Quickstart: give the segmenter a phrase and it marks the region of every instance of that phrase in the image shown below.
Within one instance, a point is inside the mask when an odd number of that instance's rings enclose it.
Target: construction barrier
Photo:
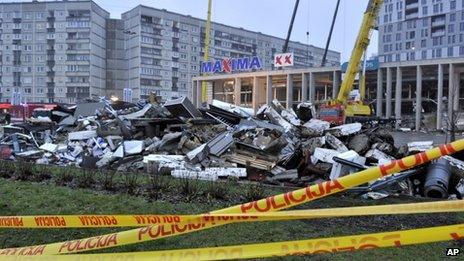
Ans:
[[[366,234],[347,236],[315,239],[291,241],[257,244],[251,244],[209,248],[199,248],[175,250],[127,253],[63,255],[57,256],[36,256],[23,258],[18,256],[10,257],[2,257],[2,260],[15,261],[31,260],[32,261],[41,260],[86,261],[97,260],[101,261],[158,260],[210,260],[243,259],[288,256],[311,255],[315,254],[334,253],[390,247],[397,247],[409,245],[464,239],[464,224],[417,229],[400,231]],[[24,250],[20,255],[34,255],[33,249],[29,250]],[[443,257],[445,257],[445,248],[443,251]]]
[[[301,189],[270,197],[256,201],[211,212],[211,214],[256,213],[260,213],[277,211],[306,203],[329,195],[334,194],[359,185],[429,162],[442,156],[449,155],[464,149],[464,140],[459,140],[450,144],[443,145],[439,147],[378,166],[367,169],[354,174],[348,175],[335,180],[327,181]],[[32,255],[50,255],[83,252],[137,243],[197,231],[223,224],[190,223],[184,226],[176,225],[152,225],[136,229],[93,237],[44,245],[6,249],[0,250],[0,255],[20,255],[25,253],[26,251]]]
[[[217,214],[195,215],[75,215],[31,216],[0,216],[0,228],[92,228],[115,227],[144,227],[148,225],[182,225],[198,223],[212,225],[229,223],[275,221],[306,219],[343,217],[356,216],[381,215],[416,214],[427,213],[460,212],[464,212],[464,201],[457,200],[455,201],[444,201],[421,203],[398,204],[339,208],[302,210],[263,213],[243,214]]]

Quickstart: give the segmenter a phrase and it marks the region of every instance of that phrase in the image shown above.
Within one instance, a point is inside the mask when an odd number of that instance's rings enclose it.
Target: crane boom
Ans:
[[[205,36],[204,55],[203,60],[208,62],[209,56],[210,43],[211,25],[211,16],[212,4],[212,0],[208,0],[208,4],[207,17],[205,29]],[[207,98],[207,86],[206,82],[202,82],[202,102],[206,102]]]
[[[285,53],[287,52],[288,48],[288,46],[290,39],[292,31],[295,18],[299,4],[300,0],[296,0],[293,11],[291,20],[287,34],[287,35],[283,48],[282,52]]]
[[[380,9],[384,2],[384,0],[369,0],[369,3],[365,13],[364,14],[362,24],[352,52],[348,67],[337,98],[337,101],[341,103],[346,103],[350,92],[353,88],[354,81],[359,69],[360,63],[362,58],[368,47],[370,40],[370,36],[372,32],[375,27],[376,19],[378,15]]]

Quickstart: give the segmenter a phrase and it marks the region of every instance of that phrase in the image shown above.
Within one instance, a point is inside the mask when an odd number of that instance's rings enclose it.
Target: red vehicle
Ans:
[[[11,117],[11,121],[14,122],[20,122],[25,121],[26,118],[28,118],[32,117],[34,110],[39,108],[42,109],[52,109],[56,107],[56,104],[35,103],[16,105],[12,105],[9,103],[0,103],[0,109],[2,114],[9,114]]]

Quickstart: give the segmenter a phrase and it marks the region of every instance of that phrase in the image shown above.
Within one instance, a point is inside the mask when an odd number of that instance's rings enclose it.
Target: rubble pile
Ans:
[[[5,160],[13,160],[65,166],[76,166],[89,169],[101,168],[135,172],[141,171],[184,178],[190,178],[214,181],[223,178],[232,177],[278,185],[303,186],[339,177],[428,149],[434,146],[433,142],[411,142],[397,149],[391,134],[380,126],[371,123],[365,126],[360,123],[354,123],[333,127],[329,123],[314,118],[315,112],[311,103],[300,103],[296,110],[286,109],[276,100],[270,105],[264,105],[255,113],[249,109],[214,100],[198,109],[186,98],[168,101],[164,104],[141,101],[137,103],[96,101],[70,106],[58,106],[47,115],[31,118],[24,122],[3,126],[3,133],[0,142],[0,157]],[[461,198],[464,193],[464,180],[462,174],[464,162],[452,157],[445,157],[429,165],[396,174],[390,177],[353,189],[367,197],[381,198],[393,193],[441,198],[455,197]]]

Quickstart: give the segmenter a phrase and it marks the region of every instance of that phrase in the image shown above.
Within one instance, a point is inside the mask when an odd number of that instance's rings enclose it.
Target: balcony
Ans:
[[[431,36],[434,37],[438,37],[443,36],[447,33],[446,32],[445,30],[437,30],[439,31],[432,32]]]
[[[47,28],[47,33],[55,33],[55,28]]]
[[[441,19],[439,20],[432,20],[432,27],[436,27],[445,26],[446,22],[443,18],[443,20]]]
[[[13,60],[13,66],[21,66],[21,61],[19,60]]]
[[[55,49],[47,49],[47,55],[50,56],[54,56],[55,52]],[[55,57],[51,57],[53,61],[53,59]]]
[[[419,2],[414,2],[410,3],[406,3],[405,8],[405,10],[416,9],[420,8],[419,7]]]
[[[47,74],[48,77],[54,77],[55,75],[55,71],[48,71]]]
[[[47,92],[47,98],[54,98],[55,97],[55,93],[53,92]]]
[[[53,82],[47,82],[47,87],[50,88],[54,88],[55,87],[55,83]]]
[[[415,19],[419,17],[419,13],[417,12],[415,13],[413,13],[405,15],[405,18],[406,20]]]
[[[19,81],[14,81],[13,83],[13,87],[14,86],[20,87],[21,86],[21,82]]]

